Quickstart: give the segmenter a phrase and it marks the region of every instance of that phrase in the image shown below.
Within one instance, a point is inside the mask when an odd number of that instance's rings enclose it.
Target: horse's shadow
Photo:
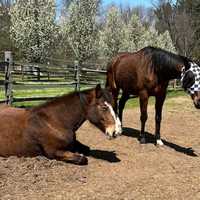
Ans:
[[[163,142],[166,146],[171,148],[178,152],[191,156],[198,156],[195,152],[195,150],[193,148],[189,147],[189,148],[178,145],[163,139],[162,140]],[[123,135],[130,137],[137,138],[139,140],[140,131],[132,128],[124,127],[123,130]],[[155,144],[155,136],[153,134],[146,132],[145,133],[146,139],[146,143],[150,143]]]
[[[98,150],[94,149],[96,150],[92,149],[94,150],[91,149],[89,155],[91,157],[96,158],[94,159],[99,159],[107,161],[113,163],[120,162],[121,160],[119,159],[114,151],[110,151]]]

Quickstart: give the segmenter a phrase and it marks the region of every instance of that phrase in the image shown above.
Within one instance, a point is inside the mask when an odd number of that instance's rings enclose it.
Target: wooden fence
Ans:
[[[74,63],[74,67],[70,66],[52,67],[54,66],[43,66],[27,64],[15,64],[7,62],[4,67],[1,67],[0,74],[1,79],[0,82],[4,84],[5,95],[5,99],[0,101],[1,102],[6,102],[7,104],[11,104],[14,102],[33,101],[37,101],[46,100],[54,97],[45,96],[33,97],[15,97],[15,95],[12,88],[21,87],[35,88],[39,86],[41,87],[45,86],[52,87],[56,85],[59,86],[68,86],[78,91],[81,86],[92,86],[98,84],[96,83],[104,84],[106,71],[102,70],[96,70],[84,67],[81,69],[77,62]]]
[[[12,57],[11,59],[7,58],[5,62],[0,62],[0,87],[4,88],[5,94],[5,98],[0,101],[1,102],[6,102],[7,104],[11,104],[15,102],[36,101],[47,100],[55,97],[47,95],[34,96],[32,95],[24,97],[22,96],[16,96],[15,92],[18,87],[29,90],[30,89],[37,89],[38,87],[43,88],[48,87],[48,88],[57,86],[58,87],[71,87],[74,91],[79,91],[81,87],[89,86],[93,86],[99,83],[105,85],[106,74],[106,70],[96,70],[89,67],[85,65],[81,67],[77,64],[79,63],[75,61],[73,65],[53,66],[45,65],[25,64],[21,63],[15,64],[12,61]],[[170,86],[171,88],[176,89],[181,85],[176,81],[171,81]]]

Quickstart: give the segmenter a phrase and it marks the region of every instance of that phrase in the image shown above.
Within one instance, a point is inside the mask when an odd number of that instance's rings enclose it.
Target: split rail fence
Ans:
[[[38,101],[48,100],[56,96],[45,95],[33,96],[30,92],[29,96],[25,95],[25,97],[16,95],[17,89],[22,89],[28,92],[28,90],[36,90],[48,88],[64,88],[68,87],[71,90],[79,91],[81,87],[85,88],[86,87],[93,86],[99,83],[105,85],[106,74],[106,70],[97,70],[90,68],[86,65],[79,66],[77,61],[73,65],[55,66],[42,66],[30,64],[13,64],[11,53],[7,51],[8,55],[5,54],[5,62],[0,62],[0,89],[4,90],[5,98],[0,99],[0,103],[4,102],[8,104],[11,104],[15,102]],[[176,90],[180,88],[180,83],[176,81],[172,81],[169,87]]]
[[[91,87],[99,83],[103,85],[105,83],[106,71],[102,70],[96,70],[89,68],[84,67],[84,65],[81,69],[77,62],[74,63],[74,66],[67,66],[57,67],[59,66],[54,67],[33,65],[27,64],[29,65],[21,64],[14,64],[10,62],[2,62],[0,65],[5,67],[0,67],[0,81],[1,87],[5,92],[5,99],[1,99],[0,102],[6,102],[7,104],[11,104],[15,102],[36,101],[48,100],[49,99],[54,98],[54,96],[45,95],[25,97],[16,97],[14,91],[17,91],[17,88],[20,88],[24,90],[35,89],[35,90],[43,88],[69,87],[71,91],[72,90],[79,91],[81,87]]]

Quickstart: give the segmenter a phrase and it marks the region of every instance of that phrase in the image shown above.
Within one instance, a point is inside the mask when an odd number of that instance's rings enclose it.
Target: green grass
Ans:
[[[180,96],[185,96],[187,95],[184,91],[180,90],[168,90],[167,96],[166,99],[170,98],[174,98]],[[139,107],[139,98],[133,98],[129,100],[128,101],[126,104],[126,108],[130,108]],[[156,104],[155,103],[155,97],[150,97],[148,103],[150,105]]]
[[[50,97],[58,96],[74,91],[74,87],[72,85],[71,87],[64,85],[59,85],[51,86],[47,85],[47,86],[42,85],[32,86],[25,86],[17,85],[19,86],[15,86],[13,92],[14,92],[14,96],[15,98],[24,97],[43,97],[41,96]],[[184,96],[187,95],[184,91],[180,90],[168,90],[167,97],[168,98],[172,98],[180,96]],[[16,106],[20,106],[29,107],[37,105],[43,102],[44,101],[30,101],[28,102],[16,102],[12,105]],[[131,98],[126,104],[126,108],[131,108],[138,107],[139,105],[139,99],[137,98]],[[0,94],[0,99],[3,100],[4,98],[4,89],[5,88],[1,87]],[[149,105],[151,105],[155,103],[155,99],[154,97],[150,97],[149,100]],[[91,87],[87,86],[82,86],[81,89],[86,89]]]

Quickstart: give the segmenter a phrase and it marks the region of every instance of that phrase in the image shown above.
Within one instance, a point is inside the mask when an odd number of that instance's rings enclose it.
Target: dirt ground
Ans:
[[[77,166],[54,160],[49,160],[44,157],[28,158],[19,158],[15,157],[5,158],[0,158],[0,200],[35,199],[41,200],[46,199],[50,200],[54,199],[63,200],[85,199],[90,200],[98,199],[99,200],[123,200],[164,199],[185,199],[196,200],[200,199],[200,116],[200,112],[193,107],[191,100],[187,97],[181,97],[167,100],[167,105],[164,109],[161,133],[165,146],[157,148],[154,144],[153,136],[154,130],[154,107],[149,105],[149,119],[146,127],[148,138],[148,143],[144,145],[140,145],[138,141],[138,137],[140,125],[139,118],[139,109],[126,109],[124,115],[124,132],[122,136],[113,140],[107,140],[105,136],[98,130],[88,123],[84,124],[77,134],[80,141],[92,148],[88,166]]]

